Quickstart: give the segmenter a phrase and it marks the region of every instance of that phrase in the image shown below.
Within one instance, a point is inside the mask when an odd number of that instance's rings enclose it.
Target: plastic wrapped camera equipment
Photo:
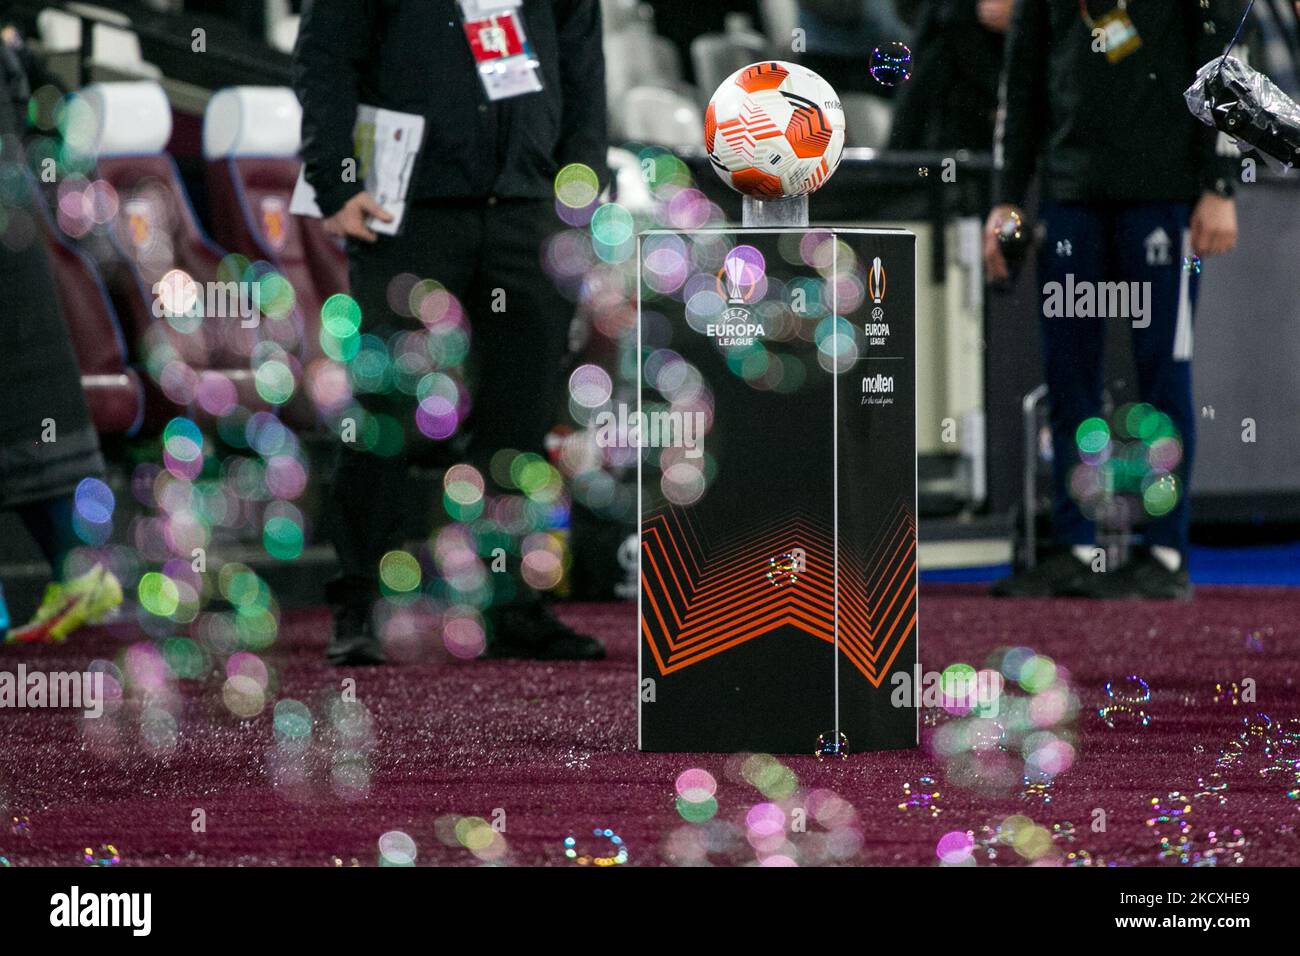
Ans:
[[[1184,94],[1190,112],[1204,123],[1229,135],[1241,144],[1289,168],[1300,161],[1300,107],[1267,77],[1233,56],[1218,57],[1201,67],[1194,82]]]

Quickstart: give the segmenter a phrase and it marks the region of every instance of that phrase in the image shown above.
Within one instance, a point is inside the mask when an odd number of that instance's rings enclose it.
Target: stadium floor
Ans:
[[[565,619],[602,637],[611,653],[604,663],[459,662],[442,656],[380,669],[336,671],[321,661],[328,620],[324,610],[286,612],[279,642],[263,656],[271,668],[266,705],[255,718],[239,721],[223,703],[224,674],[154,686],[178,688],[175,724],[129,700],[115,715],[88,722],[69,712],[8,711],[0,715],[0,854],[16,865],[81,863],[84,851],[112,845],[125,865],[374,865],[379,835],[397,829],[417,842],[419,863],[477,864],[452,831],[461,815],[504,822],[505,830],[484,855],[515,864],[567,863],[562,840],[575,834],[579,850],[602,856],[611,847],[590,835],[607,827],[621,836],[633,866],[698,860],[704,846],[711,862],[754,862],[752,807],[767,800],[748,782],[737,758],[636,753],[634,607],[570,604]],[[1172,856],[1216,865],[1293,862],[1300,845],[1294,737],[1273,738],[1300,714],[1300,589],[1203,587],[1192,604],[991,601],[970,585],[927,585],[921,595],[921,656],[925,670],[982,660],[999,645],[1027,645],[1064,668],[1083,705],[1073,723],[1073,764],[1045,791],[1024,787],[1015,754],[985,751],[978,776],[935,744],[956,722],[924,720],[921,749],[820,762],[810,756],[781,758],[799,783],[786,809],[833,791],[854,806],[856,820],[836,819],[833,838],[812,818],[777,854],[802,862],[934,864],[939,838],[952,831],[972,831],[978,865],[1022,864],[1023,854],[990,838],[1009,816],[1029,817],[1052,837],[1028,855],[1043,862],[1125,865],[1153,863]],[[0,648],[0,668],[81,669],[93,658],[113,659],[146,676],[155,661],[134,625],[122,623],[82,634],[62,648]],[[1137,674],[1151,686],[1146,728],[1124,714],[1113,729],[1098,716],[1105,681]],[[717,816],[708,824],[686,824],[675,806],[675,779],[688,768],[704,768],[717,779]],[[295,751],[273,727],[272,700],[306,703],[316,721],[310,744]],[[324,700],[350,675],[369,718],[331,723]],[[1258,701],[1232,703],[1229,685],[1254,679]],[[1269,714],[1273,725],[1244,732],[1257,711]],[[1175,814],[1153,824],[1153,798]],[[1093,832],[1098,808],[1106,812],[1105,832]],[[199,809],[207,832],[194,832]]]

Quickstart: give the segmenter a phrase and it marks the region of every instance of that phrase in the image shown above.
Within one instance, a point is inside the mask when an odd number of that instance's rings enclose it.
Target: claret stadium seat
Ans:
[[[135,436],[145,421],[145,392],[139,373],[128,365],[127,348],[115,309],[93,261],[61,234],[50,217],[44,202],[39,200],[33,204],[49,256],[61,314],[69,330],[93,424],[101,436]]]
[[[147,313],[137,307],[126,317],[136,354],[171,402],[217,416],[237,403],[256,410],[268,407],[255,382],[253,359],[266,360],[267,350],[258,347],[271,337],[254,308],[253,286],[234,260],[208,238],[197,221],[173,159],[163,151],[171,132],[171,109],[164,92],[156,82],[94,83],[77,94],[70,108],[67,141],[96,157],[95,177],[109,185],[117,198],[116,212],[109,224],[113,237],[148,292]]]
[[[324,412],[339,402],[337,392],[318,388],[320,375],[335,377],[337,372],[320,349],[320,306],[330,296],[347,290],[347,261],[341,246],[323,230],[319,219],[290,215],[289,205],[302,161],[298,158],[301,109],[292,91],[285,87],[249,87],[228,87],[214,94],[205,114],[203,140],[214,235],[223,246],[253,259],[266,262],[289,282],[295,292],[295,308],[290,316],[300,339],[299,358],[306,367],[307,390]],[[286,415],[298,425],[304,409],[298,401],[286,408]]]

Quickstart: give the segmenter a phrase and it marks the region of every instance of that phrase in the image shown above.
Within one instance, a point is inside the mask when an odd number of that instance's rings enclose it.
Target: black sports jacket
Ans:
[[[364,184],[342,181],[343,160],[353,155],[352,131],[359,102],[425,116],[425,138],[408,199],[549,198],[557,170],[570,162],[584,162],[606,182],[606,108],[599,0],[524,0],[521,8],[526,35],[540,62],[543,91],[492,103],[483,91],[455,0],[307,0],[294,53],[294,86],[303,107],[302,146],[306,174],[325,216],[334,214]]]
[[[1142,39],[1140,49],[1112,64],[1104,52],[1094,52],[1093,30],[1083,17],[1096,23],[1117,5],[1111,0],[1019,0],[1008,39],[995,150],[998,171],[994,201],[1020,204],[1041,155],[1044,192],[1053,200],[1071,202],[1193,201],[1204,190],[1229,195],[1241,161],[1214,155],[1217,133],[1191,116],[1182,96],[1200,66],[1222,52],[1235,29],[1242,7],[1236,0],[1127,0],[1127,12]]]

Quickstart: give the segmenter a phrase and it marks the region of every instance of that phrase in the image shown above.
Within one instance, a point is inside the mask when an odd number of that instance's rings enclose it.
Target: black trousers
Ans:
[[[561,226],[550,202],[527,200],[420,203],[409,208],[403,230],[397,237],[381,237],[373,244],[349,241],[350,289],[361,310],[361,332],[391,343],[396,335],[425,328],[420,318],[406,315],[412,276],[437,281],[458,301],[468,320],[471,339],[467,380],[472,398],[471,411],[456,433],[469,436],[464,457],[482,473],[492,492],[489,461],[500,448],[544,454],[543,439],[553,423],[573,306],[555,287],[542,267],[543,241]],[[357,391],[357,400],[368,413],[390,415],[403,425],[404,441],[396,455],[367,452],[360,441],[341,443],[332,491],[333,537],[342,575],[331,589],[331,602],[338,605],[369,603],[378,596],[378,564],[384,554],[401,546],[402,515],[409,506],[407,471],[412,457],[428,439],[416,423],[417,398],[392,387],[383,391]]]

